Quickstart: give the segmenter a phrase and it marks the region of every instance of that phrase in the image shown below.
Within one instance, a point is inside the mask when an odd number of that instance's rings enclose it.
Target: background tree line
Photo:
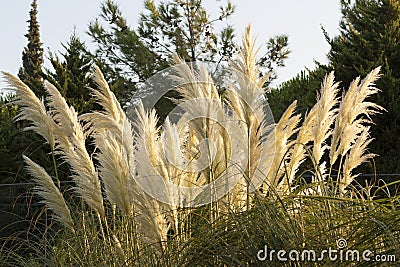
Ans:
[[[37,18],[37,1],[33,0],[30,13],[28,32],[25,36],[29,42],[22,54],[22,66],[18,75],[37,95],[46,99],[43,80],[48,80],[56,86],[69,104],[74,106],[80,114],[98,108],[91,97],[89,88],[95,87],[89,75],[93,62],[101,67],[111,88],[123,106],[127,107],[132,96],[143,84],[146,80],[159,71],[170,66],[173,50],[186,61],[202,60],[223,64],[232,56],[236,46],[234,29],[229,26],[217,31],[218,23],[229,19],[236,9],[231,3],[221,6],[219,15],[213,19],[204,7],[201,0],[173,0],[157,4],[149,0],[144,1],[144,9],[136,26],[128,25],[118,5],[109,0],[102,3],[100,16],[89,24],[88,33],[96,45],[95,51],[89,51],[84,44],[75,33],[70,38],[63,46],[64,50],[60,55],[50,51],[48,55],[52,68],[48,69],[43,66],[43,50],[40,38],[40,27]],[[4,109],[1,114],[4,118],[2,126],[2,139],[0,159],[4,166],[1,170],[0,182],[11,181],[24,181],[27,177],[24,171],[21,153],[24,153],[36,159],[39,164],[54,170],[55,167],[47,150],[35,144],[34,140],[41,138],[30,132],[22,132],[23,123],[13,123],[12,119],[16,114],[17,107],[8,105],[12,100],[12,96],[1,99],[1,105]],[[277,66],[282,66],[289,52],[287,48],[288,40],[284,35],[270,38],[266,44],[266,54],[258,60],[260,68],[264,72],[273,72]],[[174,105],[170,98],[177,97],[176,92],[171,91],[158,102],[156,107],[162,121]],[[56,166],[61,169],[60,178],[65,180],[68,175],[68,166]],[[271,80],[276,77],[271,74]],[[13,143],[18,141],[18,147]]]
[[[119,7],[110,0],[101,3],[101,14],[89,25],[88,32],[96,45],[94,51],[89,51],[77,35],[73,34],[63,46],[64,50],[61,54],[49,52],[49,57],[52,69],[43,68],[43,52],[37,15],[37,1],[33,0],[27,36],[28,44],[22,54],[22,67],[18,76],[40,96],[44,97],[43,80],[48,80],[56,85],[69,104],[73,106],[81,113],[98,108],[91,98],[89,88],[94,86],[88,74],[92,64],[96,63],[100,66],[120,102],[126,107],[134,92],[141,88],[144,81],[159,71],[170,65],[171,54],[174,50],[186,61],[201,60],[224,64],[233,53],[237,45],[235,41],[235,30],[230,26],[220,29],[219,22],[227,20],[235,11],[234,6],[229,3],[221,7],[220,14],[212,18],[199,0],[172,0],[160,3],[148,0],[144,1],[144,8],[137,25],[128,25]],[[397,139],[399,111],[399,49],[400,5],[398,1],[388,0],[359,0],[353,1],[341,0],[342,17],[339,36],[331,38],[323,31],[331,48],[328,54],[328,63],[324,65],[317,63],[315,69],[302,71],[298,76],[270,90],[267,96],[276,121],[293,100],[298,99],[298,112],[305,113],[315,102],[315,92],[319,87],[323,77],[328,71],[335,70],[336,79],[342,81],[341,87],[346,89],[352,77],[365,75],[374,67],[382,64],[382,76],[376,86],[383,91],[373,99],[388,111],[373,118],[377,125],[372,125],[372,138],[375,138],[370,151],[380,155],[376,160],[376,165],[365,166],[363,171],[371,173],[375,170],[379,173],[396,173],[400,171]],[[22,152],[38,160],[38,163],[49,168],[55,168],[47,150],[41,147],[41,139],[30,132],[21,132],[22,127],[27,126],[20,122],[13,124],[12,119],[16,113],[17,107],[8,104],[12,99],[12,95],[1,98],[0,157],[0,182],[26,180],[21,157]],[[265,46],[267,52],[258,61],[260,69],[265,73],[272,72],[270,81],[276,77],[274,73],[277,67],[282,66],[289,53],[288,46],[288,37],[283,35],[269,39]],[[171,92],[157,104],[159,114],[163,119],[173,106],[168,97],[176,97],[176,93]],[[66,166],[58,166],[67,178],[68,170]]]

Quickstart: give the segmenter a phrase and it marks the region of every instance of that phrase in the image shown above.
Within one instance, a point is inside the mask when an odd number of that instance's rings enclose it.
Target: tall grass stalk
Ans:
[[[20,257],[4,246],[0,250],[0,262],[25,265],[98,266],[166,266],[194,265],[237,266],[257,265],[256,254],[266,244],[278,249],[325,248],[334,245],[338,238],[345,238],[352,249],[372,249],[384,253],[399,254],[398,240],[400,231],[398,198],[388,198],[382,203],[369,194],[370,188],[353,187],[356,167],[375,156],[368,152],[370,116],[383,110],[378,104],[369,102],[368,97],[379,92],[373,85],[379,75],[379,68],[372,71],[364,80],[356,79],[339,99],[339,88],[332,73],[326,76],[317,95],[317,102],[304,119],[296,112],[296,101],[291,104],[277,123],[270,125],[265,107],[264,85],[268,77],[261,77],[256,65],[257,51],[249,26],[243,35],[242,46],[230,64],[231,79],[226,81],[227,90],[221,97],[211,75],[204,67],[196,68],[185,63],[177,55],[173,55],[176,73],[172,78],[181,85],[176,88],[182,98],[176,101],[185,112],[178,124],[167,118],[162,128],[157,126],[158,119],[155,110],[146,110],[140,101],[136,109],[136,121],[130,122],[98,67],[94,66],[93,77],[98,87],[91,91],[102,110],[78,116],[52,84],[44,83],[48,94],[46,105],[19,79],[7,73],[2,73],[8,85],[17,94],[16,103],[21,108],[17,120],[27,120],[31,124],[26,130],[33,130],[43,137],[57,155],[72,168],[73,195],[65,194],[42,167],[25,157],[27,167],[37,185],[35,191],[52,212],[54,220],[60,224],[51,224],[45,246],[48,252],[44,255],[34,249],[31,257]],[[164,189],[167,202],[152,197],[140,187],[137,181],[147,177],[160,177],[166,183],[193,188],[196,195],[185,195],[172,187],[163,188],[157,184],[149,184],[150,190]],[[200,187],[217,181],[221,178],[234,178],[238,181],[231,191],[217,200],[215,196],[229,184],[226,180],[202,195]],[[200,207],[184,205],[186,201],[198,201],[205,197],[212,203]],[[86,146],[87,140],[93,140],[95,151],[91,156]],[[306,177],[307,172],[313,174],[310,182]],[[244,161],[231,163],[232,157]],[[309,161],[313,167],[304,166]]]

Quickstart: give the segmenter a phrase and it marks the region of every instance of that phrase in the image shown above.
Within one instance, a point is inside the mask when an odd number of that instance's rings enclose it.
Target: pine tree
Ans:
[[[84,44],[75,33],[71,35],[69,42],[62,45],[65,50],[65,52],[61,54],[62,58],[60,58],[56,55],[50,52],[49,59],[54,70],[46,70],[46,79],[48,80],[59,89],[60,93],[64,96],[68,104],[73,106],[79,114],[88,112],[94,108],[95,102],[91,94],[90,88],[95,88],[95,85],[89,74],[91,70],[91,67],[93,62]]]
[[[40,38],[40,29],[37,17],[38,12],[37,7],[37,0],[33,0],[29,14],[30,18],[27,22],[29,23],[29,27],[28,32],[25,36],[28,40],[28,44],[25,48],[22,54],[22,67],[19,72],[18,77],[24,82],[39,96],[43,96],[44,92],[42,84],[42,73],[41,69],[44,61],[43,56],[43,51],[42,44]]]
[[[154,1],[144,0],[145,11],[141,13],[138,30],[138,32],[146,46],[162,57],[166,58],[174,52],[176,52],[186,61],[196,61],[200,60],[211,61],[218,61],[221,56],[232,56],[234,31],[232,27],[229,26],[223,29],[221,33],[217,33],[214,28],[217,21],[221,21],[230,17],[235,11],[234,7],[229,1],[226,6],[221,7],[221,11],[218,18],[211,19],[209,13],[204,7],[201,0],[180,1],[182,0],[163,2],[156,5]]]
[[[370,147],[370,151],[380,155],[376,159],[377,173],[398,173],[400,169],[400,145],[398,141],[398,134],[400,130],[400,8],[400,2],[396,0],[366,0],[342,1],[342,13],[343,17],[340,23],[340,35],[332,39],[327,38],[331,48],[328,57],[335,71],[337,79],[343,81],[342,85],[346,88],[354,76],[363,76],[377,66],[382,65],[382,77],[377,81],[377,85],[382,91],[371,99],[384,107],[388,112],[375,116],[371,134],[372,138],[375,138]],[[371,167],[367,172],[374,172]]]
[[[326,74],[326,66],[322,65],[318,65],[315,70],[302,71],[295,77],[281,84],[277,87],[267,92],[266,96],[267,96],[269,105],[274,116],[275,121],[279,120],[286,109],[293,101],[297,100],[297,111],[304,116],[314,105],[316,102],[316,94],[318,89],[320,88],[321,82]]]
[[[234,6],[229,2],[220,8],[220,13],[213,18],[205,8],[201,0],[170,0],[156,4],[154,0],[144,0],[145,8],[140,17],[138,26],[136,30],[128,25],[117,5],[112,0],[108,0],[101,6],[102,12],[99,18],[89,26],[89,33],[97,45],[96,56],[101,59],[106,68],[106,74],[111,72],[113,77],[121,77],[123,88],[131,91],[135,90],[149,78],[158,72],[170,66],[172,53],[175,52],[186,61],[206,61],[220,64],[228,61],[232,56],[236,45],[233,40],[235,35],[232,27],[228,26],[224,28],[219,32],[215,29],[218,22],[224,21],[234,13]],[[288,41],[286,36],[278,36],[269,40],[266,47],[267,53],[259,59],[259,67],[265,74],[279,66],[283,66],[283,63],[289,52],[287,48]],[[176,92],[170,91],[156,104],[156,110],[162,121],[174,105],[170,98],[177,98]]]

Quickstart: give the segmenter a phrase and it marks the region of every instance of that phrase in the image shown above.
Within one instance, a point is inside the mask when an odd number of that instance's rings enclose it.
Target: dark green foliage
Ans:
[[[12,153],[13,148],[9,145],[14,141],[15,137],[19,135],[20,131],[13,123],[13,119],[16,115],[17,111],[17,107],[12,105],[9,103],[13,96],[8,96],[0,99],[0,181],[3,183],[7,183],[12,181],[20,166],[18,166],[19,157],[16,153]]]
[[[380,155],[376,159],[377,173],[400,173],[400,145],[398,141],[398,134],[400,130],[400,96],[399,92],[400,86],[400,2],[391,0],[357,0],[352,4],[348,1],[342,1],[342,10],[343,18],[340,24],[340,35],[332,39],[327,38],[331,48],[328,57],[332,66],[335,70],[337,79],[343,81],[343,85],[347,87],[353,77],[363,76],[372,69],[380,65],[382,66],[382,76],[377,83],[377,87],[383,91],[379,94],[370,99],[383,107],[388,111],[374,118],[375,125],[371,127],[371,137],[375,138],[370,147],[370,151]],[[368,172],[374,172],[371,168]]]
[[[51,53],[49,57],[54,71],[50,70],[47,70],[46,79],[58,88],[60,92],[64,97],[69,105],[72,105],[79,114],[88,112],[94,109],[95,102],[93,97],[91,95],[90,88],[94,88],[96,86],[90,76],[91,67],[93,63],[84,44],[75,33],[70,38],[66,45],[62,45],[65,50],[62,54],[62,59]]]
[[[278,121],[286,109],[293,101],[297,100],[297,111],[304,115],[313,107],[316,101],[316,92],[321,88],[321,82],[326,74],[325,69],[321,66],[311,71],[303,71],[294,78],[281,84],[277,89],[271,89],[267,94],[268,102],[273,113],[275,121]]]
[[[20,70],[18,75],[20,79],[30,87],[34,91],[36,95],[40,97],[44,96],[44,93],[42,81],[42,72],[41,68],[44,62],[43,55],[43,51],[42,44],[40,39],[40,35],[39,24],[37,20],[37,1],[33,0],[29,14],[31,18],[27,21],[29,24],[28,32],[25,36],[28,40],[28,44],[25,48],[22,54],[22,67]]]
[[[37,163],[48,167],[50,171],[54,169],[49,150],[46,145],[43,145],[43,139],[39,136],[29,131],[23,131],[23,128],[27,126],[22,122],[14,122],[13,120],[17,113],[18,107],[12,104],[13,96],[11,95],[4,98],[0,98],[0,183],[25,182],[29,179],[24,168],[22,154],[32,157]]]
[[[0,183],[14,183],[27,182],[29,179],[23,164],[22,154],[27,155],[33,159],[39,164],[49,169],[52,174],[54,170],[54,166],[49,156],[49,150],[47,146],[43,146],[43,139],[34,133],[22,131],[26,124],[23,122],[14,122],[13,119],[17,113],[18,107],[12,104],[13,96],[8,96],[0,99]],[[20,191],[2,186],[0,190],[0,197],[2,198],[0,202],[0,219],[1,223],[0,236],[10,236],[17,237],[21,231],[29,228],[29,221],[32,217],[32,213],[37,212],[36,200],[32,198],[28,198],[22,193],[26,190]],[[28,32],[25,36],[28,40],[28,44],[22,54],[22,67],[19,72],[18,77],[33,90],[38,97],[45,97],[42,78],[43,52],[42,44],[40,40],[40,36],[39,25],[37,19],[37,1],[33,0],[30,15]],[[21,250],[15,253],[23,253]]]
[[[2,121],[0,137],[2,144],[2,165],[0,170],[9,175],[1,177],[4,180],[22,181],[26,180],[25,173],[23,169],[22,154],[30,155],[33,158],[40,164],[45,164],[48,162],[48,149],[42,147],[42,138],[31,132],[23,132],[22,130],[26,125],[22,122],[13,123],[13,118],[16,114],[18,108],[12,104],[12,96],[1,99],[2,117]],[[34,91],[37,96],[43,98],[45,95],[42,78],[43,74],[41,69],[43,64],[43,50],[40,38],[39,24],[37,20],[37,1],[33,0],[31,7],[30,14],[28,32],[25,36],[28,40],[28,44],[22,54],[22,67],[19,72],[18,77]],[[47,166],[52,166],[47,163]]]
[[[41,137],[31,132],[22,131],[23,123],[19,122],[12,122],[17,113],[18,107],[12,104],[13,96],[9,96],[0,98],[0,237],[23,235],[30,224],[29,220],[32,219],[33,213],[37,212],[38,207],[36,198],[28,197],[27,192],[30,186],[22,183],[29,182],[30,178],[25,169],[22,154],[28,155],[33,158],[40,164],[49,168],[50,173],[54,173],[51,160],[49,159],[47,145],[43,146],[43,141]]]
[[[54,170],[52,162],[49,158],[49,150],[47,146],[43,146],[43,139],[36,134],[31,132],[24,132],[23,130],[26,126],[26,122],[13,122],[13,119],[17,112],[18,107],[12,104],[13,97],[11,96],[1,99],[1,115],[2,119],[0,128],[1,152],[0,156],[2,160],[0,164],[0,170],[4,175],[0,175],[1,181],[12,181],[19,182],[27,180],[27,176],[23,167],[22,154],[27,155],[35,160],[39,164]],[[40,38],[39,24],[37,20],[37,1],[35,0],[31,4],[28,32],[25,36],[28,40],[28,44],[22,54],[22,67],[19,72],[18,77],[32,89],[38,97],[42,98],[46,95],[43,86],[43,74],[42,70],[43,60],[43,50]]]

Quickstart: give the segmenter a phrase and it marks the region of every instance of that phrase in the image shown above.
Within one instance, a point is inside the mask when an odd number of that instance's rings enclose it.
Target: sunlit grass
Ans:
[[[256,50],[248,27],[243,37],[243,47],[231,64],[232,80],[225,95],[221,97],[207,70],[191,68],[175,55],[177,79],[181,85],[177,89],[182,96],[183,108],[188,114],[209,114],[213,119],[198,117],[185,125],[173,124],[167,119],[162,129],[158,127],[158,119],[154,110],[147,111],[140,103],[136,112],[137,120],[130,122],[105,80],[99,68],[94,67],[93,76],[99,88],[92,91],[102,110],[80,116],[68,105],[54,86],[45,82],[48,97],[46,102],[39,100],[26,85],[12,75],[4,73],[6,80],[16,95],[16,102],[20,107],[19,119],[30,121],[32,130],[40,134],[51,147],[53,156],[57,155],[71,167],[73,190],[63,191],[58,182],[58,177],[50,177],[47,172],[28,157],[23,157],[36,185],[35,191],[42,199],[54,219],[50,225],[37,224],[33,228],[39,231],[27,231],[26,238],[9,237],[1,248],[0,261],[6,266],[54,266],[244,266],[264,264],[268,266],[338,265],[349,266],[342,262],[258,262],[257,253],[266,246],[276,250],[311,249],[318,251],[336,247],[338,238],[346,239],[349,249],[365,250],[396,255],[400,260],[398,240],[400,232],[399,199],[395,196],[379,199],[373,196],[383,188],[354,187],[355,171],[358,166],[374,156],[368,150],[371,116],[380,111],[381,107],[367,100],[370,95],[379,93],[373,84],[379,76],[379,68],[375,69],[363,80],[357,78],[341,98],[333,73],[327,75],[318,94],[316,104],[303,119],[296,112],[296,102],[290,105],[276,125],[269,125],[264,108],[264,83],[267,77],[260,77],[256,64]],[[144,192],[137,182],[140,177],[157,176],[176,185],[198,188],[221,178],[227,173],[238,180],[236,186],[225,195],[204,205],[182,205],[183,201],[201,201],[204,193],[187,200],[173,190],[167,192],[167,202],[161,201]],[[229,159],[234,145],[237,153],[245,159],[240,170],[232,173]],[[87,151],[86,142],[90,137],[96,148],[93,155]],[[201,142],[207,138],[215,142],[212,150],[208,143]],[[219,122],[232,122],[223,128]],[[360,262],[361,266],[374,265],[368,262]],[[205,163],[209,164],[204,168],[197,168]]]

